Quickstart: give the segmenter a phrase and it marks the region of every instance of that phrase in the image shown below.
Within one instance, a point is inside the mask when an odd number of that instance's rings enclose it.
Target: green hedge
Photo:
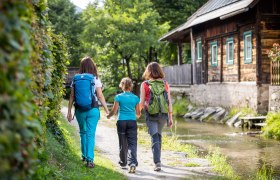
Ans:
[[[274,113],[272,113],[272,112],[268,114],[266,121],[267,125],[264,127],[262,129],[264,133],[264,136],[278,140],[280,140],[280,112]]]
[[[66,59],[64,50],[56,36],[54,36],[48,26],[46,2],[44,0],[32,1],[25,0],[21,1],[2,0],[0,7],[0,91],[0,173],[0,177],[4,179],[24,179],[30,177],[36,169],[35,164],[39,162],[38,155],[44,147],[45,137],[45,125],[48,117],[54,118],[49,122],[55,122],[55,118],[59,112],[59,106],[63,92],[61,83],[65,72],[65,65]]]

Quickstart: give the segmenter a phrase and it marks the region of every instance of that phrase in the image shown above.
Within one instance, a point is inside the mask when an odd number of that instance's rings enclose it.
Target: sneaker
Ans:
[[[127,168],[126,165],[127,164],[125,164],[121,161],[119,161],[120,168],[122,169],[126,169]]]
[[[81,158],[82,162],[85,162],[87,160],[85,159],[87,158],[83,157]]]
[[[161,171],[161,163],[156,163],[155,166],[154,171]]]
[[[136,166],[134,164],[130,166],[129,173],[135,173],[136,169]]]
[[[93,162],[89,161],[88,161],[86,165],[86,167],[90,168],[94,168],[94,166],[95,166]]]

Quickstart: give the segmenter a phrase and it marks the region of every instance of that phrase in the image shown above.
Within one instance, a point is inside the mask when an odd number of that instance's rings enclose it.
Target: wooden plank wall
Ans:
[[[165,80],[168,81],[169,84],[175,85],[179,85],[184,84],[182,85],[191,84],[192,82],[192,64],[184,64],[179,66],[177,65],[173,66],[169,66],[163,67],[163,70],[165,74]]]
[[[223,57],[223,81],[226,82],[238,82],[238,61],[237,63],[238,57],[237,51],[238,49],[238,35],[232,35],[234,36],[230,36],[223,38]],[[227,38],[233,38],[234,48],[234,60],[233,64],[227,64],[226,53],[226,48]]]
[[[241,83],[243,81],[247,82],[248,81],[256,81],[256,63],[257,65],[256,56],[256,48],[257,48],[255,31],[254,26],[255,25],[248,25],[250,26],[241,27],[240,30],[240,34],[239,34],[241,42],[240,40],[240,79]],[[251,31],[252,33],[252,63],[249,63],[247,65],[244,61],[244,32],[248,32],[246,31]]]
[[[220,72],[221,66],[221,42],[219,40],[215,40],[217,41],[218,51],[218,62],[217,66],[212,66],[211,61],[211,47],[210,43],[213,41],[208,41],[208,45],[207,43],[208,49],[208,82],[220,82],[220,74],[221,70]]]

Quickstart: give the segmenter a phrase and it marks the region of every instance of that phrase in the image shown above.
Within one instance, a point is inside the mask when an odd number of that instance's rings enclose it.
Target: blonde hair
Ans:
[[[146,68],[145,72],[144,72],[142,77],[146,80],[153,79],[163,79],[164,77],[165,76],[163,71],[159,64],[156,62],[152,62],[148,64]]]
[[[125,78],[123,78],[120,83],[119,86],[123,91],[131,91],[133,87],[133,84],[131,79],[127,77]]]

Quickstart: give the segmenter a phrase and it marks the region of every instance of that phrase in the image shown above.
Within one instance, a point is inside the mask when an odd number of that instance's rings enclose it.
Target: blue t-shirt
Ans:
[[[136,110],[136,106],[140,101],[140,100],[137,96],[130,92],[123,92],[123,93],[116,95],[114,100],[119,103],[118,118],[118,120],[136,120],[136,113],[135,108]]]

